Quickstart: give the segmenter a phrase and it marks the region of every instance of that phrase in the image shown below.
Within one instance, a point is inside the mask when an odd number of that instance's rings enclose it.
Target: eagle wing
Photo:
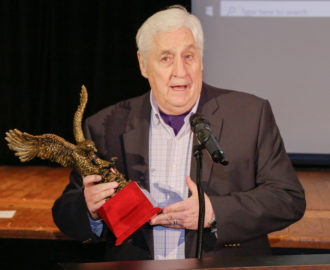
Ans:
[[[72,167],[75,165],[75,161],[73,155],[76,146],[68,142],[62,138],[54,134],[46,134],[35,136],[15,129],[7,131],[5,139],[8,143],[9,148],[14,151],[16,156],[23,162],[29,161],[36,157],[43,159],[47,159],[53,162],[59,163],[64,167]]]

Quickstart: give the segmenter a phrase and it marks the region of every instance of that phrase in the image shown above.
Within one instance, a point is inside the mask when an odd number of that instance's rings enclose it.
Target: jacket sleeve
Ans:
[[[59,228],[62,232],[75,239],[82,241],[93,240],[97,241],[98,237],[92,232],[90,224],[88,217],[88,210],[85,201],[82,183],[82,179],[80,175],[74,170],[70,173],[70,181],[63,193],[55,202],[52,209],[53,218],[55,223]]]
[[[305,200],[304,191],[297,178],[295,172],[287,155],[270,106],[268,101],[264,101],[261,109],[255,148],[254,162],[255,186],[249,190],[237,191],[221,196],[209,196],[216,215],[218,234],[218,244],[234,242],[243,242],[269,233],[273,231],[282,229],[301,218],[305,210]],[[244,177],[238,180],[244,182]]]

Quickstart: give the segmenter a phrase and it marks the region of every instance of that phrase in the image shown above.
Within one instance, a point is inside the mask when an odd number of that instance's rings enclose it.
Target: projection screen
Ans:
[[[217,87],[242,91],[254,94],[270,101],[288,153],[294,156],[325,159],[330,165],[330,1],[276,1],[192,0],[192,12],[200,18],[205,34],[204,67],[204,81]]]

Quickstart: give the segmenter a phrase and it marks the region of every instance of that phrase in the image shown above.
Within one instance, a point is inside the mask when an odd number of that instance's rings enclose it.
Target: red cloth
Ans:
[[[107,225],[112,231],[117,238],[116,242],[116,246],[120,244],[133,233],[145,223],[153,216],[158,213],[162,209],[158,208],[154,208],[153,206],[147,198],[143,193],[135,182],[131,182],[105,203],[98,211],[99,214]]]

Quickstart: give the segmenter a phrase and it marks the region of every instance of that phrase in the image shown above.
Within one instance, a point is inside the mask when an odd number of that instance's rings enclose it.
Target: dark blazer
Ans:
[[[204,115],[210,122],[212,130],[230,163],[225,167],[213,163],[207,154],[203,154],[203,169],[202,178],[204,190],[209,196],[216,215],[218,234],[218,239],[207,229],[205,229],[204,244],[204,256],[235,255],[254,255],[271,254],[267,237],[268,233],[281,229],[300,219],[305,209],[304,191],[297,178],[286,153],[280,134],[268,102],[252,95],[234,91],[218,89],[203,83],[198,111]],[[118,157],[117,168],[129,178],[137,182],[145,188],[149,190],[148,159],[150,112],[149,92],[139,97],[124,101],[109,107],[88,118],[85,122],[85,136],[92,139],[96,144],[100,157],[107,160],[114,156]],[[91,231],[87,215],[87,209],[84,198],[81,177],[72,171],[69,184],[53,207],[54,221],[63,232],[79,240],[98,239]],[[104,225],[103,237],[107,242],[106,259],[111,260],[153,259],[153,248],[152,227],[146,224],[118,247],[114,246],[115,237]],[[186,257],[194,257],[196,250],[196,231],[186,230]],[[192,159],[191,176],[195,180],[196,163]]]

